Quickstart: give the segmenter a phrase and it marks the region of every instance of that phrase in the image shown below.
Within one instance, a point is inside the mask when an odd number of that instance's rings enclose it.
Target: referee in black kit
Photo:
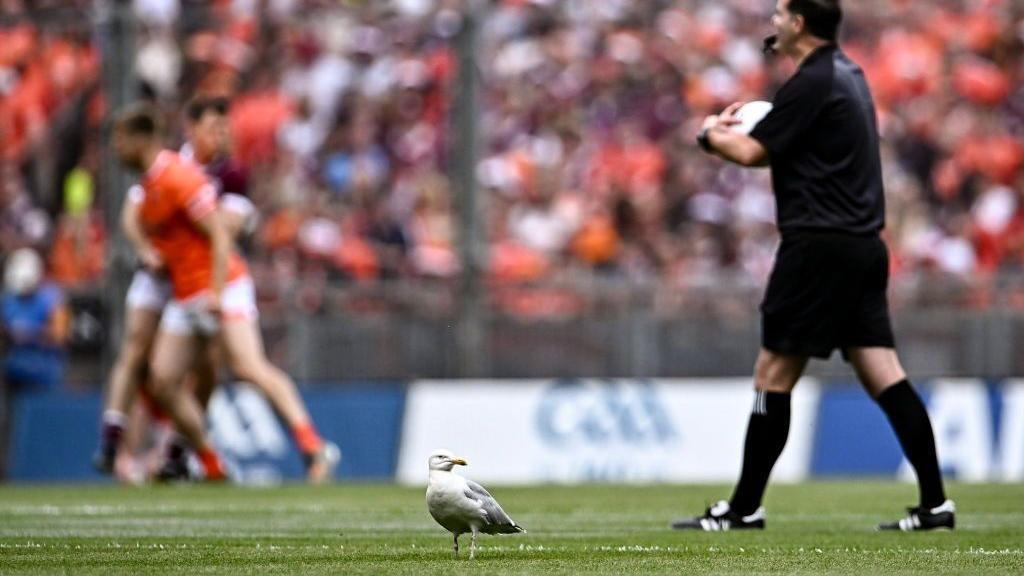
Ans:
[[[772,109],[748,136],[730,129],[738,103],[706,119],[697,140],[703,149],[742,166],[770,166],[777,207],[777,223],[782,238],[762,305],[762,346],[755,367],[756,400],[748,423],[741,476],[730,501],[717,502],[703,516],[675,521],[673,528],[711,531],[764,527],[763,495],[770,473],[786,442],[790,419],[790,395],[811,357],[828,358],[837,347],[854,369],[862,385],[884,410],[919,481],[920,503],[904,518],[877,528],[907,531],[954,527],[954,504],[945,497],[930,419],[919,396],[909,382],[895,352],[886,293],[889,263],[887,249],[879,234],[884,225],[884,201],[875,107],[861,69],[839,49],[836,38],[842,14],[838,0],[778,0],[771,22],[777,34],[765,41],[765,50],[793,58],[799,69],[776,93]]]

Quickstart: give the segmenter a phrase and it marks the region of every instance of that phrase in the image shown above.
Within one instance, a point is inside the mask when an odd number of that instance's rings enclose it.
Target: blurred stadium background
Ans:
[[[500,445],[538,463],[525,477],[483,462],[483,478],[516,482],[547,480],[730,480],[737,469],[752,364],[759,340],[757,306],[776,244],[768,172],[731,168],[698,152],[692,140],[700,119],[734,101],[769,98],[788,73],[759,54],[773,2],[741,0],[488,0],[177,0],[91,1],[1,0],[0,16],[0,251],[32,246],[45,256],[48,274],[66,293],[72,317],[62,384],[51,389],[11,391],[8,475],[16,479],[93,479],[88,464],[104,378],[119,341],[124,295],[133,262],[115,224],[130,177],[117,166],[109,146],[109,113],[128,101],[147,98],[164,108],[179,139],[183,103],[195,93],[229,95],[235,151],[251,170],[250,190],[263,218],[248,244],[269,355],[299,380],[322,429],[346,451],[341,477],[421,478],[420,451],[457,442],[468,425],[485,425],[498,406],[517,426]],[[1024,5],[1014,0],[867,0],[845,3],[844,48],[866,71],[878,105],[889,215],[886,237],[893,255],[891,298],[902,359],[926,391],[951,475],[973,480],[1024,479],[1024,389],[1013,377],[1024,374]],[[847,368],[836,358],[812,365],[803,396],[806,427],[794,431],[790,479],[825,474],[897,474],[901,458],[878,410],[854,388]],[[221,395],[221,439],[254,480],[298,474],[268,411],[239,386]],[[441,424],[426,417],[430,404],[449,398],[469,414]],[[615,456],[646,449],[648,467],[631,477]],[[728,413],[721,438],[711,443],[700,434],[718,408]],[[583,446],[581,459],[557,471],[552,457]],[[850,432],[877,417],[868,439]]]

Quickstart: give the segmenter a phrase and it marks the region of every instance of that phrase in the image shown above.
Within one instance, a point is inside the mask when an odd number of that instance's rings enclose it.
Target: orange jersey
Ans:
[[[144,194],[139,210],[140,222],[147,236],[162,257],[169,272],[175,299],[185,299],[210,288],[212,280],[212,245],[208,236],[194,223],[217,209],[217,192],[198,165],[169,150],[161,152],[141,182]],[[229,258],[226,283],[248,274],[244,261],[233,251]]]

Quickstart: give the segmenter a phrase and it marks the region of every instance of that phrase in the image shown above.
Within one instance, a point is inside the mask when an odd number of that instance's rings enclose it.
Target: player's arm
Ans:
[[[223,221],[219,210],[209,210],[206,214],[193,220],[197,228],[209,237],[211,242],[212,276],[210,289],[214,297],[214,302],[219,303],[220,297],[226,282],[228,264],[232,243],[229,233]]]
[[[218,205],[217,193],[215,188],[198,168],[186,166],[181,172],[176,187],[178,204],[184,211],[197,230],[209,237],[211,245],[212,274],[210,289],[212,298],[209,303],[211,311],[219,311],[220,297],[226,283],[228,263],[232,246],[232,241],[223,223]]]
[[[121,212],[120,222],[123,233],[143,265],[154,270],[158,270],[163,267],[163,260],[153,245],[149,242],[144,233],[140,222],[139,211],[143,191],[137,186],[133,186],[126,195]]]

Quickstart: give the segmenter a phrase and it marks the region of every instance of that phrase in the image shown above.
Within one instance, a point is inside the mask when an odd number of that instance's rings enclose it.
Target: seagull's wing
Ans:
[[[481,530],[486,533],[507,533],[526,532],[523,528],[517,525],[504,511],[499,504],[484,487],[474,481],[466,479],[467,489],[465,496],[478,502],[485,512],[487,524]]]

